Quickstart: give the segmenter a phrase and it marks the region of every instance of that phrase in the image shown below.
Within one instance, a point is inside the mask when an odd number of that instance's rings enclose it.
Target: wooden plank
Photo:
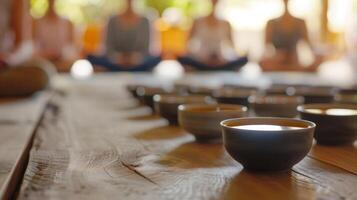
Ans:
[[[357,199],[355,188],[357,182],[356,176],[340,167],[338,162],[336,166],[307,157],[290,172],[273,174],[259,174],[249,173],[227,155],[221,144],[204,144],[196,143],[193,137],[179,128],[167,126],[167,122],[162,119],[147,117],[150,112],[146,107],[131,108],[135,104],[124,91],[123,83],[118,77],[114,80],[108,79],[99,83],[87,83],[74,84],[67,90],[67,96],[55,98],[51,104],[55,107],[47,110],[43,121],[37,132],[25,177],[18,199],[110,199],[114,198],[125,199],[305,199]]]
[[[37,134],[31,154],[31,158],[26,173],[19,198],[26,199],[107,199],[117,196],[118,191],[128,196],[134,196],[141,195],[141,188],[148,188],[155,189],[156,185],[137,175],[134,170],[118,159],[121,154],[113,144],[116,140],[114,136],[118,133],[109,127],[113,121],[108,122],[103,114],[109,114],[87,109],[88,103],[84,108],[81,101],[70,102],[62,100],[57,101],[65,103],[65,107],[59,106],[58,111],[48,110],[45,115],[45,119]],[[126,151],[135,152],[136,147],[130,141],[122,140],[117,145],[127,146]],[[86,119],[77,118],[80,110]],[[112,135],[113,139],[109,138],[101,137],[106,134]],[[130,185],[138,185],[139,189],[128,187]],[[148,194],[153,199],[157,199],[158,196]],[[52,102],[51,105],[56,105],[56,102]],[[87,127],[87,123],[92,124]]]
[[[353,144],[355,145],[341,146],[327,146],[315,145],[311,152],[310,152],[309,156],[315,159],[331,164],[344,169],[356,175],[357,175],[357,142]]]
[[[1,187],[0,195],[0,199],[8,199],[13,197],[21,182],[23,174],[26,168],[27,161],[30,148],[31,139],[42,112],[48,99],[49,95],[43,93],[34,97],[25,99],[1,99],[0,102],[0,189]]]
[[[314,182],[320,185],[319,191],[322,199],[357,199],[357,193],[355,187],[357,183],[357,176],[342,169],[343,168],[333,166],[308,157],[306,157],[303,161],[294,167],[294,171],[304,176],[310,178]]]

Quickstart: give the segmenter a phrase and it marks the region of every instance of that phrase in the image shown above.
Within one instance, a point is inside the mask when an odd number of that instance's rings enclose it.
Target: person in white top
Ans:
[[[55,6],[56,0],[48,0],[49,6],[47,11],[45,15],[41,18],[34,21],[33,28],[33,39],[35,46],[36,56],[44,58],[54,62],[65,60],[70,60],[75,59],[76,55],[76,51],[74,47],[74,28],[72,23],[68,20],[58,15],[55,10]]]
[[[28,10],[18,10],[19,6],[26,8],[28,1],[24,0],[13,1],[9,0],[0,0],[0,97],[8,97],[29,95],[44,89],[49,85],[52,68],[51,64],[43,60],[35,60],[31,59],[32,53],[32,45],[23,37],[24,32],[28,32],[23,22],[29,17],[25,11]],[[14,43],[18,40],[18,44]]]
[[[354,76],[356,77],[355,82],[356,88],[357,86],[357,21],[356,19],[357,15],[354,14],[352,20],[351,18],[350,23],[346,31],[346,39],[347,53],[347,57],[352,67],[354,72]]]
[[[217,18],[214,12],[218,4],[218,0],[212,0],[213,10],[208,16],[195,20],[189,37],[188,52],[188,56],[178,58],[178,61],[182,64],[193,68],[199,70],[209,71],[214,70],[234,70],[238,69],[248,62],[246,57],[240,58],[239,59],[234,49],[234,43],[232,37],[232,30],[231,25],[227,21]]]

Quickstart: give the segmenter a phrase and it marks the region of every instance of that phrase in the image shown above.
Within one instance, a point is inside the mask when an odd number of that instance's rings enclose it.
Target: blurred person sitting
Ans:
[[[346,39],[347,54],[347,58],[349,62],[353,69],[355,78],[355,84],[357,88],[357,25],[356,14],[352,14],[352,18],[353,17],[350,21],[349,25],[347,27],[345,39]]]
[[[66,71],[67,70],[62,68],[69,68],[70,64],[76,59],[77,55],[74,43],[74,27],[72,23],[68,20],[58,15],[55,10],[55,6],[56,0],[48,0],[48,7],[47,11],[43,17],[34,21],[33,26],[33,39],[35,46],[35,56],[47,59],[57,65],[58,68]]]
[[[247,57],[238,58],[234,48],[234,43],[232,37],[232,29],[230,23],[216,17],[215,12],[219,0],[212,0],[213,9],[208,16],[195,20],[189,37],[188,51],[188,56],[181,57],[177,58],[179,62],[186,67],[191,67],[195,70],[204,71],[229,70],[237,70],[243,66],[248,62]]]
[[[269,21],[267,25],[265,36],[265,42],[267,46],[273,46],[275,50],[274,55],[267,56],[259,63],[264,71],[307,71],[312,72],[316,71],[319,66],[323,60],[321,56],[315,55],[315,61],[311,64],[307,66],[300,64],[298,56],[297,46],[300,41],[306,41],[310,48],[312,50],[312,45],[308,35],[306,24],[304,20],[296,18],[288,11],[288,6],[289,0],[283,0],[284,4],[284,14],[280,17]],[[271,52],[267,47],[266,54],[271,54],[272,50]]]
[[[25,40],[24,33],[28,31],[24,25],[27,24],[22,21],[28,19],[25,11],[18,10],[18,7],[26,7],[26,2],[28,1],[22,1],[0,0],[0,80],[0,97],[9,97],[30,95],[47,87],[49,83],[51,71],[51,64],[43,60],[33,60],[31,57],[33,52],[31,42]],[[21,6],[23,3],[25,6]]]
[[[133,6],[133,0],[127,0],[127,6],[124,12],[118,15],[111,17],[107,25],[106,42],[106,55],[101,57],[89,55],[87,58],[92,64],[101,66],[110,71],[151,71],[162,59],[158,56],[151,56],[149,52],[150,46],[150,23],[148,19],[135,13]]]

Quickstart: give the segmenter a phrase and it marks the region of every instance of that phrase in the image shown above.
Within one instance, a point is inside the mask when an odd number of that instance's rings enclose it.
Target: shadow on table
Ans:
[[[265,173],[254,173],[246,170],[242,170],[232,178],[227,187],[224,194],[222,199],[230,200],[241,199],[304,199],[308,197],[311,197],[315,194],[309,194],[308,190],[305,188],[310,186],[308,184],[304,184],[296,178],[292,171],[285,172],[264,174]],[[312,189],[311,192],[315,192]]]
[[[160,140],[173,139],[187,135],[189,135],[183,131],[183,130],[176,126],[163,126],[159,127],[147,130],[134,135],[135,138],[141,140]]]
[[[157,162],[157,164],[164,165],[168,167],[172,167],[184,169],[203,168],[212,168],[226,166],[231,166],[234,161],[226,154],[221,144],[206,144],[198,143],[195,141],[191,141],[193,142],[186,143],[167,153],[163,155]]]

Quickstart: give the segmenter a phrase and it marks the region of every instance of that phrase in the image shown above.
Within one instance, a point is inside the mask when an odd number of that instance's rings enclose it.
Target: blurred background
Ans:
[[[212,8],[209,0],[139,0],[135,2],[138,12],[143,13],[150,17],[155,23],[155,28],[160,33],[159,37],[161,50],[165,57],[171,57],[171,54],[183,54],[185,50],[185,41],[187,37],[187,33],[194,18],[206,15]],[[290,4],[292,15],[305,19],[308,26],[310,35],[314,43],[333,45],[337,49],[342,51],[346,48],[345,37],[346,32],[353,23],[352,19],[357,18],[357,0],[293,0]],[[232,25],[234,29],[234,38],[237,44],[238,51],[247,52],[254,58],[258,58],[262,55],[264,43],[263,41],[265,24],[269,20],[280,15],[283,11],[283,6],[280,0],[222,0],[217,14],[229,21]],[[64,16],[71,20],[75,25],[76,37],[76,44],[78,48],[87,53],[92,53],[100,51],[102,44],[102,39],[103,29],[109,16],[118,13],[118,9],[122,8],[125,1],[117,0],[62,0],[56,2],[56,9],[60,15]],[[43,16],[48,6],[47,0],[30,0],[29,5],[30,16],[36,19]],[[26,0],[22,0],[25,5]]]
[[[356,40],[356,23],[353,19],[357,19],[357,0],[290,0],[289,9],[293,16],[304,19],[307,25],[309,36],[315,47],[325,53],[331,59],[337,59],[356,51],[356,42],[350,42]],[[164,59],[174,59],[178,56],[186,54],[188,34],[195,18],[205,16],[212,11],[212,5],[210,0],[135,0],[134,4],[137,12],[148,17],[153,25],[152,41],[155,41],[151,47],[154,52],[159,52]],[[215,12],[220,17],[228,21],[232,25],[235,49],[238,53],[249,55],[249,61],[258,61],[262,58],[265,49],[264,36],[266,25],[268,21],[281,15],[285,9],[281,0],[221,0]],[[118,0],[61,0],[55,2],[55,10],[61,16],[70,20],[74,26],[74,43],[77,54],[76,58],[82,58],[90,54],[96,54],[103,52],[106,26],[109,17],[120,12],[125,6],[126,1]],[[35,20],[44,16],[49,4],[47,0],[19,0],[13,2],[16,21],[13,35],[17,35],[7,40],[8,46],[22,44],[32,38],[31,24]],[[299,45],[298,50],[308,58],[310,53],[304,44]],[[71,64],[57,65],[59,72],[69,72]],[[2,6],[4,10],[4,2]]]
[[[212,8],[209,0],[137,0],[136,5],[138,12],[144,13],[155,21],[155,27],[160,34],[160,38],[162,53],[167,56],[170,54],[183,54],[186,48],[184,46],[187,33],[193,20],[198,17],[207,15]],[[349,26],[353,23],[352,19],[357,18],[357,0],[293,0],[290,4],[290,9],[293,15],[306,20],[313,42],[332,45],[340,50],[345,49],[345,34]],[[264,28],[267,21],[282,14],[283,10],[283,6],[280,0],[222,0],[217,14],[231,23],[234,29],[234,37],[237,44],[238,51],[249,52],[253,57],[257,57],[261,56],[263,49]],[[118,13],[118,8],[123,7],[124,1],[116,0],[62,0],[57,2],[56,9],[62,16],[65,16],[73,22],[76,26],[76,35],[78,47],[87,52],[93,52],[97,51],[101,48],[103,27],[106,23],[108,17],[114,14]],[[30,12],[32,17],[39,18],[44,15],[48,5],[47,0],[30,0]]]

